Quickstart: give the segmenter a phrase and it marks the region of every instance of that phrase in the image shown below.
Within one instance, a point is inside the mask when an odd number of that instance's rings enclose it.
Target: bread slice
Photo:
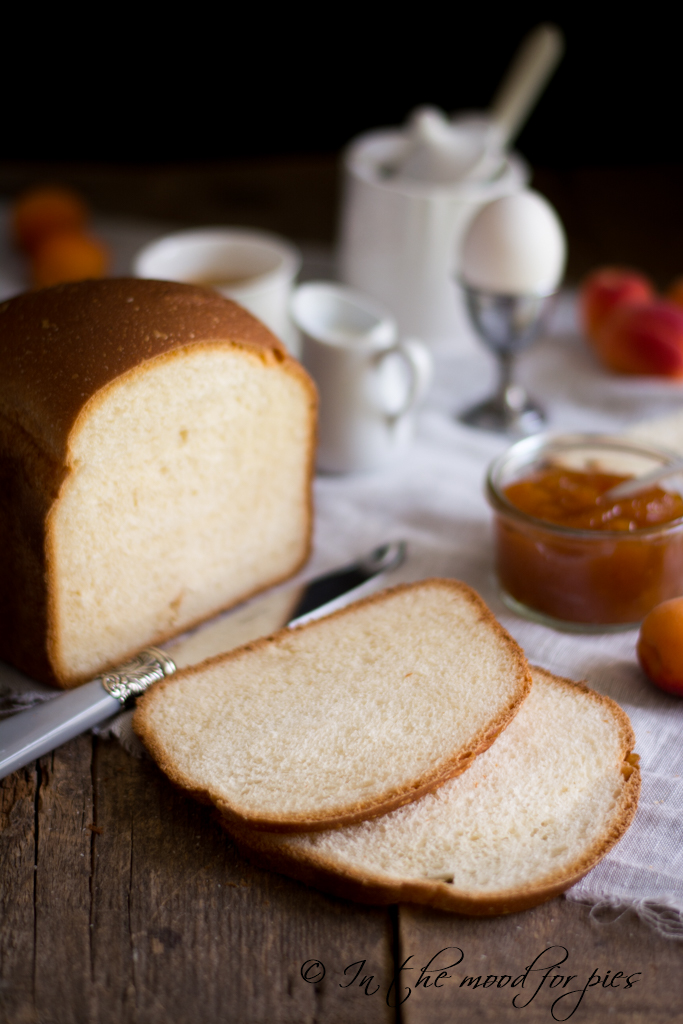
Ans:
[[[284,631],[182,672],[154,686],[139,702],[133,725],[151,753],[173,782],[216,805],[226,818],[256,828],[289,831],[326,828],[364,819],[408,803],[463,771],[513,719],[532,682],[524,655],[470,587],[452,580],[434,579],[390,589],[300,629]]]
[[[631,754],[635,739],[627,716],[613,701],[573,682],[533,668],[534,688],[512,723],[468,771],[418,801],[378,819],[332,831],[285,836],[237,828],[232,820],[224,822],[243,850],[264,865],[335,894],[365,903],[415,902],[465,914],[488,915],[524,910],[559,894],[586,874],[622,836],[634,816],[641,784],[636,755]]]
[[[159,643],[294,573],[308,557],[311,529],[311,482],[315,435],[316,393],[310,378],[263,325],[240,307],[208,289],[166,282],[124,279],[80,282],[22,295],[0,305],[0,655],[34,677],[68,687],[88,679],[151,643]]]

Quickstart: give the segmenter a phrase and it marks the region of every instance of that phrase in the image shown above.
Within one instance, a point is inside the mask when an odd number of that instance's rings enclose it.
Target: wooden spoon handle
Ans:
[[[491,120],[497,125],[503,137],[504,145],[512,142],[520,131],[560,61],[564,51],[564,37],[559,28],[550,24],[541,24],[524,38],[493,100],[490,111]]]

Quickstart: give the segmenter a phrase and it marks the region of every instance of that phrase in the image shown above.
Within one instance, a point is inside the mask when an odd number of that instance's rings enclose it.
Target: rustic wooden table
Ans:
[[[683,946],[661,937],[630,913],[612,922],[595,923],[585,907],[560,898],[527,913],[495,919],[470,919],[413,907],[368,908],[328,897],[287,879],[255,868],[240,856],[209,810],[174,790],[149,759],[132,759],[118,744],[87,735],[0,783],[0,1020],[9,1024],[171,1024],[400,1022],[404,1024],[565,1020],[627,1024],[683,1020]],[[153,170],[117,174],[107,169],[0,167],[0,193],[9,194],[27,181],[61,178],[88,190],[105,212],[152,216],[181,223],[208,221],[254,223],[306,240],[329,242],[334,223],[335,169],[330,159],[272,164],[159,172],[169,202],[142,209],[145,195],[152,196]],[[601,258],[609,219],[602,205],[599,245],[579,229],[587,210],[575,199],[591,192],[571,182],[545,172],[568,204],[563,211],[582,261],[589,265]],[[676,273],[674,238],[665,233],[652,271],[662,277]],[[625,259],[636,242],[621,227],[611,259]],[[648,172],[673,187],[682,175],[674,169]],[[647,191],[646,187],[635,232],[645,231]]]
[[[2,783],[0,974],[0,1019],[11,1024],[172,1024],[400,1022],[404,1024],[567,1020],[594,970],[601,979],[590,986],[573,1014],[574,1021],[666,1022],[683,1019],[682,944],[662,938],[630,914],[611,924],[594,924],[587,908],[560,898],[529,912],[496,919],[470,919],[407,906],[373,909],[326,896],[293,881],[255,868],[240,856],[209,810],[176,791],[150,761],[131,758],[117,743],[85,735]],[[431,968],[455,966],[439,979],[437,971],[419,977],[431,960]],[[544,972],[567,956],[564,965],[553,970],[535,996]],[[537,960],[524,985],[511,985]]]

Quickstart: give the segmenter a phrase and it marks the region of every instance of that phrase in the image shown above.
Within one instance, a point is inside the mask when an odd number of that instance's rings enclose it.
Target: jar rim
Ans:
[[[486,497],[493,510],[507,515],[512,518],[560,537],[587,540],[622,540],[639,539],[651,535],[660,535],[683,525],[683,516],[676,519],[631,531],[581,529],[565,526],[542,519],[525,512],[508,500],[498,485],[498,479],[502,471],[511,460],[526,458],[529,465],[543,452],[560,452],[582,447],[611,448],[624,453],[629,452],[658,459],[664,464],[680,460],[680,455],[666,448],[618,435],[585,432],[581,433],[544,432],[518,441],[508,448],[489,465],[486,478]]]

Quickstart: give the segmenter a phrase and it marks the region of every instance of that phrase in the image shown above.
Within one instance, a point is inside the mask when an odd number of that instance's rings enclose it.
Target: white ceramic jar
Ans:
[[[458,275],[461,244],[471,219],[481,206],[501,196],[512,194],[524,188],[529,180],[529,168],[516,153],[506,157],[491,181],[466,181],[449,185],[415,181],[391,174],[391,168],[402,162],[409,141],[405,131],[385,129],[364,134],[351,143],[344,154],[344,193],[338,256],[341,281],[384,303],[395,315],[401,335],[413,335],[434,346],[467,347],[470,333],[454,280]]]

